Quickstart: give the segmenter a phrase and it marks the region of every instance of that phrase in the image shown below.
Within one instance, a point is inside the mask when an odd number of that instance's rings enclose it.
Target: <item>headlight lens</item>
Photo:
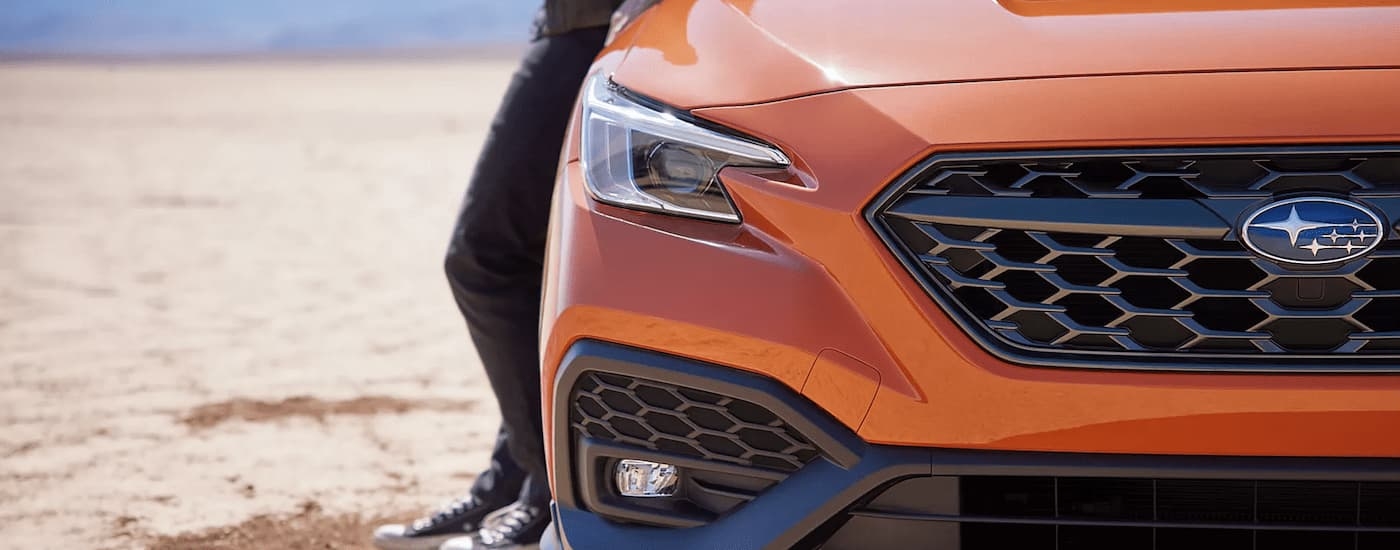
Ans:
[[[700,126],[669,112],[648,106],[630,98],[604,75],[599,74],[590,79],[584,90],[581,160],[587,186],[598,201],[618,206],[737,223],[740,217],[718,177],[719,171],[728,166],[783,168],[789,165],[788,157],[774,147]]]

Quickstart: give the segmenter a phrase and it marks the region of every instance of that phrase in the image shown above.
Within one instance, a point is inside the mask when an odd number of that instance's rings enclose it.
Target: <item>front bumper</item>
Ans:
[[[572,346],[558,372],[553,399],[555,460],[568,460],[574,467],[556,469],[555,525],[565,548],[830,548],[996,548],[1151,547],[1234,547],[1228,541],[1279,540],[1282,548],[1299,540],[1314,540],[1326,548],[1345,538],[1346,547],[1389,549],[1400,543],[1400,460],[1121,455],[980,451],[867,444],[816,407],[774,381],[721,367],[597,341],[581,341]],[[775,484],[720,518],[678,529],[612,521],[602,516],[628,513],[597,503],[608,481],[587,473],[597,469],[582,448],[599,442],[569,427],[574,385],[584,373],[598,373],[668,380],[686,387],[740,398],[767,409],[818,446],[820,457],[785,475]],[[1024,488],[1039,483],[1055,483],[1054,509],[1036,510],[1036,491]],[[1197,507],[1194,514],[1170,516],[1184,501]],[[662,459],[668,455],[633,446],[638,456]],[[1168,487],[1181,487],[1185,496],[1170,498]],[[1241,490],[1253,497],[1244,510],[1240,504]],[[669,455],[678,464],[698,463],[683,456]],[[1026,495],[1030,504],[1015,504],[1017,495]],[[1070,498],[1071,487],[1081,487],[1079,498]],[[1023,486],[996,489],[1010,480]],[[613,446],[613,452],[627,452],[624,446]],[[1154,490],[1143,496],[1144,482]]]
[[[694,113],[798,153],[794,173],[785,181],[733,169],[720,175],[745,220],[736,226],[629,211],[595,203],[583,187],[575,134],[567,148],[554,206],[542,328],[545,396],[570,391],[558,384],[586,342],[611,342],[632,349],[662,350],[667,358],[761,381],[822,420],[856,462],[818,443],[824,457],[804,465],[718,521],[701,520],[689,529],[623,526],[593,515],[600,510],[574,497],[578,468],[560,402],[545,399],[546,434],[563,532],[578,549],[625,541],[625,547],[676,546],[678,540],[699,547],[781,547],[801,541],[878,487],[902,476],[956,476],[987,463],[1054,478],[1082,463],[1104,466],[1097,477],[1141,463],[1162,470],[1151,479],[1209,476],[1226,470],[1229,479],[1270,480],[1299,475],[1364,482],[1366,470],[1387,480],[1399,456],[1400,376],[1378,374],[1131,372],[1107,358],[1098,370],[1021,366],[989,353],[943,312],[879,238],[861,214],[888,183],[934,153],[1112,147],[1180,147],[1214,145],[1400,143],[1393,121],[1400,112],[1400,70],[1150,75],[916,86],[853,90],[754,106],[702,109]],[[1302,462],[1270,457],[1316,457]]]
[[[1282,456],[1400,457],[1400,438],[1391,437],[1400,420],[1400,376],[1380,374],[1127,372],[1109,356],[1094,371],[1018,366],[986,351],[941,309],[875,233],[861,214],[896,177],[933,153],[1102,147],[1157,147],[1299,143],[1400,143],[1392,121],[1400,109],[1400,96],[1387,92],[1400,83],[1400,70],[1152,75],[894,87],[833,93],[763,105],[699,110],[695,113],[794,151],[796,180],[775,181],[767,175],[728,169],[720,176],[745,218],[742,225],[719,224],[629,211],[598,204],[587,195],[576,160],[561,166],[543,319],[546,379],[574,340],[592,338],[659,350],[768,376],[805,396],[869,442],[880,444],[1061,452]]]

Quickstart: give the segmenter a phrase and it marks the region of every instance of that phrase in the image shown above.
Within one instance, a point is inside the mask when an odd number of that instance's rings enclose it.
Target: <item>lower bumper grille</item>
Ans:
[[[960,548],[967,550],[1014,548],[1019,550],[1052,549],[1246,549],[1251,550],[1336,548],[1374,550],[1400,548],[1400,483],[1376,482],[1226,480],[1218,479],[1086,478],[985,476],[937,476],[908,479],[890,486],[850,512],[850,519],[822,548],[917,547]]]
[[[718,462],[785,472],[795,471],[820,455],[815,446],[772,412],[760,405],[698,389],[613,373],[589,372],[583,374],[574,388],[570,418],[573,428],[584,437]]]
[[[583,509],[612,525],[643,525],[653,528],[701,529],[741,512],[777,484],[812,469],[853,467],[860,457],[854,450],[859,440],[778,381],[732,369],[584,339],[571,347],[554,386],[554,448],[557,452],[554,473],[556,503],[560,509]],[[663,498],[624,497],[617,490],[615,472],[620,459],[646,460],[675,466],[681,472],[673,494]],[[617,544],[591,544],[583,547],[609,547]]]

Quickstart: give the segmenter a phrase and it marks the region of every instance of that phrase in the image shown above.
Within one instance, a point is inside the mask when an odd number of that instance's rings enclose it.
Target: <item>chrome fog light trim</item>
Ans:
[[[615,469],[616,486],[619,494],[625,497],[647,498],[668,497],[674,495],[679,484],[679,469],[673,465],[642,460],[626,459],[619,461]]]

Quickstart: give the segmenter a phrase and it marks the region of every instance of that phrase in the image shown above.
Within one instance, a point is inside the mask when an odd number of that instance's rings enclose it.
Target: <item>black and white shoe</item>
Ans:
[[[535,550],[539,548],[539,541],[553,519],[545,508],[517,502],[499,510],[485,519],[482,526],[474,535],[456,537],[443,542],[438,550]]]
[[[448,503],[431,515],[416,520],[409,524],[389,524],[380,526],[374,531],[373,545],[380,550],[436,550],[442,543],[455,537],[460,537],[480,529],[486,517],[501,508],[501,506],[491,506],[470,496]]]

